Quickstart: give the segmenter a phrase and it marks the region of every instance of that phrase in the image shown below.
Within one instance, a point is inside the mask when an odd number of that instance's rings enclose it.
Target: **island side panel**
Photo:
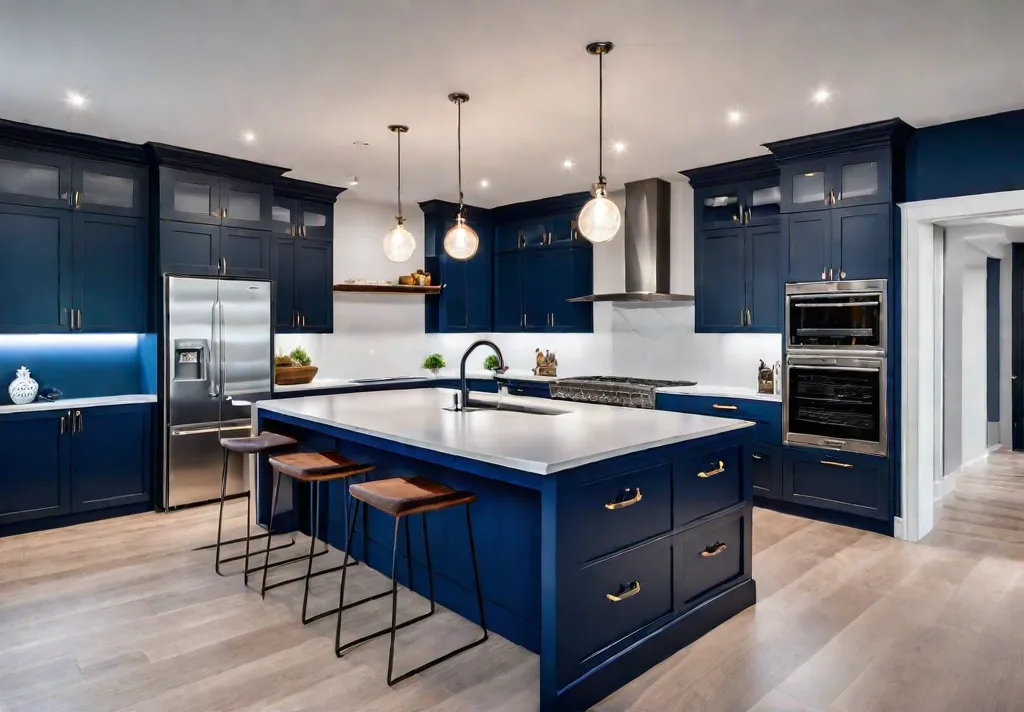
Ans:
[[[641,452],[564,472],[546,480],[542,493],[542,613],[541,710],[584,710],[754,602],[751,535],[752,490],[749,463],[750,429]]]
[[[387,441],[375,440],[373,446],[354,441],[342,429],[333,429],[334,436],[325,434],[326,426],[304,427],[291,418],[276,419],[273,413],[260,411],[260,427],[296,437],[302,450],[338,451],[352,460],[375,465],[369,479],[405,476],[423,476],[457,489],[474,492],[479,499],[471,505],[474,532],[488,627],[496,633],[532,651],[540,653],[540,571],[541,511],[540,494],[535,490],[498,480],[493,466],[485,465],[487,476],[410,456],[408,447],[395,446],[403,452],[387,451]],[[430,513],[426,516],[437,602],[467,619],[478,622],[464,507]],[[388,577],[391,573],[394,519],[370,507],[365,520],[358,518],[351,548],[354,557]],[[397,582],[426,597],[429,593],[421,515],[404,519],[399,531]],[[323,486],[321,501],[321,533],[334,548],[344,549],[347,532],[344,502],[348,498],[350,510],[356,505],[346,491],[351,482],[335,481]],[[275,518],[275,528],[286,522],[308,534],[308,487],[295,485],[290,500],[298,504],[296,516]],[[265,460],[259,470],[259,484],[269,506],[270,477]],[[408,575],[408,555],[404,529],[408,524],[412,556],[412,582]],[[472,467],[472,462],[462,458],[449,458],[460,467]],[[359,576],[359,569],[352,569],[350,575]],[[524,473],[514,473],[509,478],[519,478]]]

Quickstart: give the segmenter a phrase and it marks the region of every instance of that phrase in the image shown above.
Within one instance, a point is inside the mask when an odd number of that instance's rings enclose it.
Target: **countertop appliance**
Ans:
[[[551,398],[649,409],[655,408],[656,389],[661,388],[697,385],[695,381],[676,381],[610,376],[592,376],[560,379],[549,384]]]
[[[853,280],[836,282],[790,283],[785,286],[787,352],[829,352],[854,350],[884,355],[887,335],[886,302],[886,280]]]
[[[272,282],[252,280],[166,276],[163,368],[164,430],[163,502],[165,510],[220,498],[222,457],[219,438],[246,436],[251,430],[251,403],[271,397],[273,376]],[[247,489],[243,458],[229,458],[228,496],[244,493]]]

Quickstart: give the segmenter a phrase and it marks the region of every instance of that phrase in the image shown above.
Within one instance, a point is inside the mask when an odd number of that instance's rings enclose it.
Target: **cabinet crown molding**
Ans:
[[[303,200],[311,200],[330,203],[334,203],[340,194],[344,192],[346,188],[311,182],[290,177],[281,177],[274,180],[274,187],[275,195],[280,197]]]
[[[691,187],[695,188],[778,176],[779,172],[775,156],[767,154],[750,158],[680,171],[680,173],[689,179]]]
[[[766,148],[774,155],[779,163],[786,163],[842,154],[851,151],[890,147],[901,148],[910,137],[915,129],[897,117],[888,120],[864,124],[846,128],[762,144]]]
[[[495,222],[500,223],[525,218],[535,217],[540,214],[550,214],[574,211],[580,209],[593,196],[588,192],[578,192],[500,206],[493,209]]]
[[[143,146],[154,164],[203,173],[210,173],[266,183],[280,179],[282,175],[290,169],[181,147],[160,143],[148,142]]]
[[[35,150],[47,150],[105,161],[116,161],[137,164],[146,164],[146,155],[142,145],[123,141],[70,132],[63,130],[0,119],[0,144]]]

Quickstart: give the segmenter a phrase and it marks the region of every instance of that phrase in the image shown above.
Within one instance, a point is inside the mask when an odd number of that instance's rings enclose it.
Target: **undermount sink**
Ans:
[[[545,406],[539,406],[527,405],[520,403],[482,401],[470,400],[467,405],[461,412],[468,413],[482,411],[500,411],[552,416],[557,415],[565,414],[570,411],[562,410]],[[449,411],[455,411],[454,407],[449,406],[442,409]]]

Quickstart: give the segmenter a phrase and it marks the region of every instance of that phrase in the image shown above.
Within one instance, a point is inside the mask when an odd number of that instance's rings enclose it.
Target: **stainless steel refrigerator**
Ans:
[[[219,438],[244,436],[250,431],[251,403],[271,397],[273,370],[272,282],[236,279],[165,276],[165,338],[163,343],[164,445],[163,509],[215,500],[220,497],[222,458]],[[235,457],[229,459],[228,495],[244,493],[248,487],[244,459]]]

